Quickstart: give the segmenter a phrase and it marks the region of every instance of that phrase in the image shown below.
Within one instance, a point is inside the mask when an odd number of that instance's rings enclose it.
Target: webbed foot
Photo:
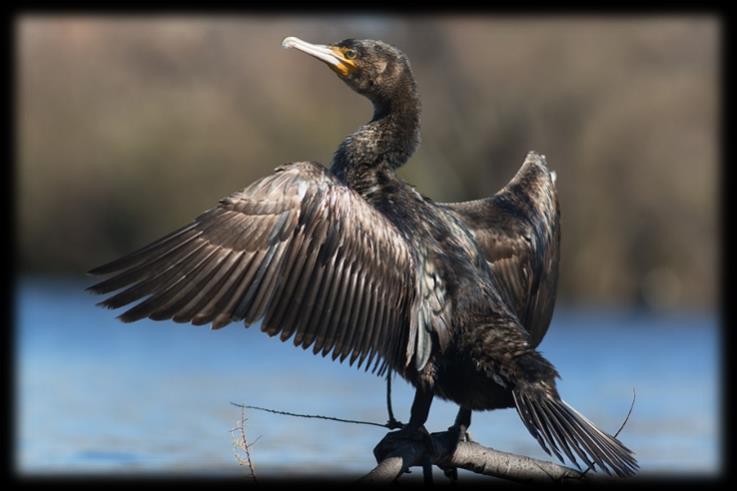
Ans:
[[[428,455],[432,455],[434,450],[432,439],[430,434],[424,425],[416,426],[408,424],[403,426],[398,430],[387,433],[385,436],[374,449],[374,454],[377,462],[381,462],[384,458],[396,448],[406,444],[407,441],[421,443],[425,448]]]
[[[461,442],[472,442],[471,435],[467,428],[463,425],[454,424],[453,426],[448,427],[448,431],[450,439],[453,444],[453,449]]]
[[[386,425],[389,429],[393,430],[394,429],[400,429],[407,425],[405,425],[405,424],[400,421],[395,419],[392,417],[387,421]]]

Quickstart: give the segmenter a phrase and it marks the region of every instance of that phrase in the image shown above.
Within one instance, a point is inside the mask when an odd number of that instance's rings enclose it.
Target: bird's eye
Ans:
[[[352,59],[356,58],[356,52],[353,50],[349,50],[351,49],[344,51],[344,56],[348,59]]]

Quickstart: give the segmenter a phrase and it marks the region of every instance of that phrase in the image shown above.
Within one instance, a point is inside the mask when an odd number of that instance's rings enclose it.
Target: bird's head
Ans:
[[[286,48],[296,48],[324,62],[347,84],[354,90],[372,100],[375,104],[382,105],[408,91],[414,92],[414,82],[409,62],[405,54],[396,48],[382,41],[346,39],[335,44],[327,45],[311,44],[295,37],[286,37],[281,44]]]

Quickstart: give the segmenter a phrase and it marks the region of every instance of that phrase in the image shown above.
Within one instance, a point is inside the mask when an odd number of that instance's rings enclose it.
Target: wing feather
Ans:
[[[472,230],[477,242],[489,265],[502,297],[517,315],[521,323],[530,335],[530,342],[533,347],[537,346],[547,332],[554,308],[557,286],[560,240],[559,211],[557,193],[552,175],[543,156],[530,152],[521,168],[512,180],[495,195],[487,199],[443,205],[457,213],[463,222]]]
[[[90,271],[111,276],[88,288],[95,293],[113,294],[100,304],[112,308],[128,307],[120,319],[129,322],[148,317],[157,320],[169,319],[198,325],[211,323],[215,329],[237,320],[249,325],[260,320],[262,330],[285,341],[294,335],[293,344],[336,358],[368,368],[377,357],[373,368],[391,366],[402,369],[407,348],[399,344],[409,339],[410,319],[416,293],[415,260],[403,236],[384,216],[317,163],[301,162],[280,167],[276,172],[221,200],[217,206],[203,213],[191,223],[134,252]]]
[[[233,273],[239,265],[239,260],[246,253],[243,251],[237,251],[231,250],[221,263],[219,268],[204,287],[199,290],[186,304],[181,306],[179,310],[172,318],[175,322],[187,322],[194,317],[195,313],[203,309],[211,299],[217,299],[228,283],[229,278],[232,278]]]

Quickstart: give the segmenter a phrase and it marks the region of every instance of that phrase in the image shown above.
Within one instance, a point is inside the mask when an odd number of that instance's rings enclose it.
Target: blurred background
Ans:
[[[288,35],[323,44],[350,37],[381,39],[402,49],[410,58],[423,103],[422,146],[399,174],[435,201],[464,201],[494,194],[515,174],[529,149],[544,153],[557,175],[561,210],[562,252],[558,301],[552,326],[540,349],[560,370],[563,397],[611,434],[626,416],[634,387],[638,395],[633,414],[620,438],[637,453],[644,473],[715,473],[720,471],[718,268],[718,207],[720,24],[715,16],[546,17],[336,15],[298,16],[260,14],[252,16],[21,16],[16,18],[17,133],[16,194],[18,259],[16,296],[17,368],[16,468],[20,474],[114,472],[241,474],[228,433],[241,413],[230,401],[382,422],[386,419],[383,380],[285,346],[254,329],[228,328],[217,332],[148,320],[124,326],[82,289],[92,283],[83,272],[162,236],[284,162],[313,159],[328,165],[340,140],[371,117],[370,103],[350,90],[319,62],[279,44]],[[372,469],[372,448],[384,433],[379,429],[248,412],[249,437],[261,437],[252,450],[257,475],[362,473]],[[547,458],[511,409],[476,415],[471,433],[478,442],[503,450]],[[427,428],[438,432],[453,423],[454,405],[436,400]],[[395,411],[406,421],[412,394],[406,383],[396,380]]]

